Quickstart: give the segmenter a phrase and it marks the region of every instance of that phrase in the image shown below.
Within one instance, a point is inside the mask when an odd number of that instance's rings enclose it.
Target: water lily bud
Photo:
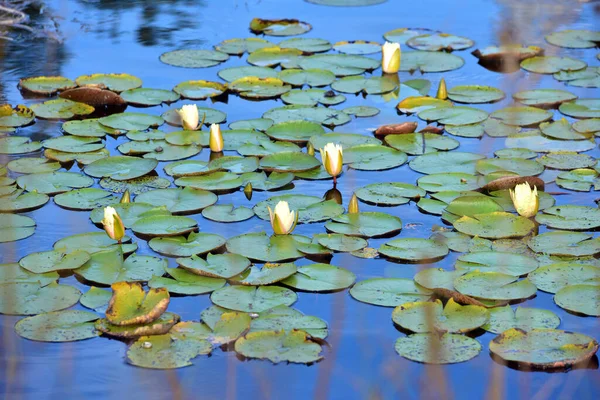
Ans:
[[[251,200],[253,192],[252,184],[251,183],[247,183],[243,191],[247,200]]]
[[[212,152],[222,152],[224,147],[224,143],[219,124],[211,124],[210,129],[210,134],[209,145]]]
[[[539,200],[537,191],[537,187],[534,186],[532,190],[528,182],[523,183],[515,186],[514,190],[509,190],[513,204],[518,214],[524,217],[529,218],[533,217],[537,214],[539,207]]]
[[[323,165],[328,174],[334,178],[334,183],[336,182],[336,178],[340,175],[342,171],[343,161],[343,155],[342,148],[339,144],[327,143],[323,149],[320,149],[321,156]]]
[[[386,42],[382,47],[382,68],[383,72],[388,73],[394,74],[398,72],[400,67],[401,53],[400,46],[398,43],[394,43]]]
[[[280,235],[285,235],[291,233],[294,229],[297,223],[298,219],[298,214],[294,211],[290,211],[288,203],[285,201],[279,201],[275,207],[274,211],[269,207],[267,207],[269,212],[271,225],[275,234]]]
[[[101,221],[107,234],[110,238],[119,242],[120,243],[122,239],[125,235],[125,228],[123,223],[120,217],[116,211],[113,207],[108,206],[104,208],[104,217],[102,221]]]
[[[314,146],[309,142],[308,141],[307,148],[307,154],[310,155],[314,156],[315,152]]]
[[[195,104],[184,105],[181,109],[175,111],[179,114],[182,121],[183,128],[186,130],[197,130],[199,127],[199,118],[198,109]]]
[[[348,206],[348,213],[350,214],[359,213],[359,206],[357,197],[355,193],[353,193]]]
[[[131,202],[131,198],[129,190],[126,190],[123,194],[120,200],[120,203],[129,203]]]
[[[442,78],[439,84],[437,92],[436,97],[441,100],[445,100],[448,98],[446,84],[444,78]]]

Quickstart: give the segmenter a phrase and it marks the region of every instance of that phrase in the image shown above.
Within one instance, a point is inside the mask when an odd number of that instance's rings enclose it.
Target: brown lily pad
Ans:
[[[405,122],[401,123],[384,125],[377,128],[374,132],[375,135],[382,136],[393,134],[402,134],[413,133],[417,129],[418,123],[416,122]]]

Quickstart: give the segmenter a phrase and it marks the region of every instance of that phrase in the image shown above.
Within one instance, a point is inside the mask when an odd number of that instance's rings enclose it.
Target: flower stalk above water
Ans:
[[[289,210],[289,204],[285,201],[279,201],[276,206],[274,210],[267,206],[269,212],[271,225],[275,234],[278,235],[286,235],[290,233],[295,229],[298,219],[298,212]]]
[[[125,235],[125,228],[123,223],[119,215],[116,210],[112,207],[109,206],[104,208],[104,217],[101,222],[102,222],[104,229],[109,237],[114,240],[116,240],[120,245],[122,240]]]
[[[343,153],[341,145],[331,143],[327,143],[320,151],[321,156],[323,165],[326,171],[329,175],[333,177],[334,185],[337,183],[337,176],[341,175],[343,163]]]
[[[389,74],[394,74],[398,72],[400,67],[401,55],[400,45],[398,43],[394,43],[386,42],[382,47],[382,69],[384,73]]]
[[[189,104],[184,106],[180,109],[175,110],[179,115],[182,121],[183,129],[193,131],[198,130],[200,126],[198,109],[196,104]]]
[[[523,217],[529,218],[533,217],[537,214],[539,207],[539,201],[537,189],[535,185],[532,190],[528,182],[523,183],[515,186],[514,191],[509,189],[509,192],[514,206],[518,214]]]
[[[219,124],[211,124],[210,128],[209,147],[212,152],[222,152],[224,148],[224,143],[221,131]]]

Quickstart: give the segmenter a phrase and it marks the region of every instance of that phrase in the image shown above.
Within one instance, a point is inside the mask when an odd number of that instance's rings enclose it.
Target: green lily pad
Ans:
[[[546,41],[556,46],[568,48],[591,48],[598,47],[598,43],[600,43],[600,32],[588,30],[565,30],[561,31],[555,32],[545,36]]]
[[[293,142],[298,143],[305,143],[312,137],[316,135],[320,135],[325,133],[325,131],[320,124],[313,122],[300,120],[296,121],[292,120],[275,124],[266,130],[266,134],[273,139]]]
[[[68,153],[83,153],[95,151],[102,149],[104,145],[99,138],[72,136],[60,136],[62,137],[51,138],[44,141],[42,143],[45,148]]]
[[[335,81],[335,74],[329,70],[321,69],[308,69],[304,70],[300,69],[287,69],[280,72],[278,76],[285,83],[295,86],[302,86],[307,85],[313,87],[327,86]]]
[[[312,26],[305,22],[294,19],[266,19],[254,18],[250,23],[250,30],[256,34],[262,34],[270,36],[293,36],[305,33],[311,30]]]
[[[481,344],[476,340],[463,335],[446,333],[440,337],[434,333],[419,333],[399,338],[395,344],[396,352],[403,357],[413,361],[429,364],[450,364],[464,362],[476,357],[481,351]]]
[[[268,171],[283,172],[300,172],[309,170],[318,167],[321,163],[313,156],[304,153],[294,152],[284,152],[268,155],[261,159],[260,164],[261,169]]]
[[[277,123],[289,121],[304,120],[319,123],[325,126],[332,127],[339,126],[347,123],[351,120],[350,116],[342,111],[331,108],[296,105],[289,105],[281,107],[274,108],[264,113],[262,117],[270,119]]]
[[[347,288],[353,285],[356,278],[354,274],[346,269],[326,264],[317,263],[299,267],[297,272],[293,275],[282,281],[283,285],[289,286],[297,290],[312,292],[328,292],[340,290]]]
[[[202,100],[218,96],[222,94],[227,90],[227,86],[217,82],[202,80],[188,80],[180,83],[173,88],[174,92],[183,98],[195,100]]]
[[[407,156],[404,152],[384,146],[370,144],[351,147],[344,150],[344,164],[349,164],[349,167],[358,170],[382,170],[395,168],[404,164],[407,160]]]
[[[413,185],[397,182],[388,182],[386,183],[376,183],[367,185],[359,189],[355,192],[356,196],[362,201],[372,204],[390,206],[405,204],[409,202],[412,199],[423,197],[427,194],[424,190]]]
[[[145,175],[154,170],[158,163],[156,160],[148,159],[144,159],[136,157],[124,156],[113,156],[98,160],[86,166],[85,171],[88,175],[99,178],[110,178],[114,180],[123,181],[136,178]]]
[[[40,274],[62,270],[73,270],[82,266],[90,260],[90,255],[84,250],[67,253],[55,250],[29,254],[19,261],[19,265],[23,268],[33,273]]]
[[[374,54],[381,52],[381,46],[378,42],[374,42],[359,40],[355,40],[353,41],[342,41],[338,42],[333,45],[334,50],[341,52],[339,53],[359,55]]]
[[[371,77],[367,78],[360,76],[347,76],[336,81],[330,86],[335,90],[344,93],[359,94],[357,93],[372,94],[382,94],[391,92],[397,88],[397,84],[391,79],[385,77]]]
[[[242,206],[235,208],[233,204],[220,204],[218,205],[212,205],[206,208],[202,211],[202,215],[207,219],[218,222],[223,222],[228,223],[244,221],[254,217],[254,211],[250,208]]]
[[[462,173],[473,174],[476,172],[475,167],[477,161],[486,157],[480,154],[454,151],[455,152],[436,152],[419,156],[410,161],[409,165],[411,169],[425,174],[444,173]]]
[[[240,274],[246,270],[251,264],[247,258],[237,254],[211,254],[210,252],[204,260],[196,256],[189,258],[178,258],[176,261],[180,267],[192,273],[203,276],[228,279]]]
[[[474,42],[467,38],[444,33],[431,33],[411,37],[405,43],[410,47],[418,50],[429,51],[446,51],[463,50],[473,46]]]
[[[414,281],[421,287],[427,289],[432,289],[441,288],[450,290],[454,290],[454,280],[464,274],[464,271],[452,270],[454,271],[447,271],[441,268],[429,268],[420,270],[414,277]]]
[[[593,285],[571,285],[564,287],[558,291],[554,297],[555,303],[560,307],[569,311],[590,316],[600,317],[600,286],[598,286],[599,280]]]
[[[565,118],[561,118],[563,119],[553,122],[548,122],[540,124],[540,129],[543,134],[552,138],[562,140],[579,140],[590,139],[591,134],[582,134],[574,130],[569,122]]]
[[[304,53],[307,54],[326,52],[332,48],[332,46],[330,42],[324,39],[310,38],[292,38],[281,41],[278,45],[279,47],[284,48],[291,48],[300,50]]]
[[[115,203],[110,205],[117,211],[125,227],[129,228],[139,219],[151,216],[155,216],[160,215],[169,216],[172,214],[164,207],[154,207],[150,204],[138,202],[133,203]],[[104,216],[104,206],[93,210],[90,216],[91,221],[98,225],[102,225],[102,220]]]
[[[589,192],[593,187],[593,190],[600,190],[600,181],[598,178],[598,172],[593,169],[581,168],[583,169],[577,169],[561,173],[556,179],[556,184],[560,187],[571,190],[578,191]]]
[[[258,66],[241,66],[239,67],[232,67],[223,69],[218,72],[219,77],[227,82],[232,82],[239,79],[250,76],[254,77],[263,78],[278,78],[278,72],[273,69],[268,67]]]
[[[282,101],[287,104],[292,105],[315,106],[319,104],[328,106],[331,105],[336,105],[346,101],[346,97],[342,95],[336,94],[332,91],[327,91],[323,89],[308,89],[304,90],[292,90],[281,96]]]
[[[506,96],[502,90],[490,86],[470,85],[460,85],[450,88],[447,94],[449,99],[455,102],[473,104],[498,102]]]
[[[528,160],[517,158],[494,158],[490,159],[485,159],[477,161],[476,166],[476,171],[484,176],[498,172],[511,172],[521,176],[533,176],[541,174],[544,170],[544,166],[533,160]]]
[[[148,246],[158,253],[169,256],[184,257],[188,257],[194,255],[203,254],[217,249],[221,247],[225,244],[225,239],[220,235],[212,233],[196,233],[192,232],[187,238],[183,236],[165,237],[157,237],[150,240]]]
[[[267,359],[276,364],[282,362],[306,364],[315,362],[320,360],[324,357],[321,355],[322,347],[311,339],[310,335],[305,332],[296,330],[293,330],[288,332],[282,331],[277,332],[273,331],[264,331],[252,332],[241,338],[236,341],[235,346],[236,352],[247,358]]]
[[[402,53],[400,71],[407,72],[411,72],[419,71],[422,73],[427,73],[451,71],[460,68],[464,65],[464,59],[458,56],[452,54],[441,52],[419,51],[407,51]]]
[[[245,53],[251,53],[257,50],[261,49],[265,47],[272,47],[274,44],[266,40],[259,38],[237,38],[233,39],[224,40],[215,46],[215,50],[232,55],[236,55],[240,56]]]
[[[231,91],[243,98],[254,99],[269,99],[278,97],[291,90],[291,86],[286,84],[280,79],[271,77],[263,78],[250,76],[237,79],[230,83],[228,87]]]
[[[226,244],[228,251],[248,258],[252,260],[267,262],[278,262],[294,260],[302,257],[305,255],[296,249],[296,241],[299,237],[291,235],[275,235],[270,237],[264,232],[258,233],[250,233],[237,236],[230,238]]]
[[[19,88],[28,92],[36,94],[50,96],[55,94],[58,92],[73,88],[77,85],[70,79],[60,76],[37,76],[39,77],[24,78],[19,80]]]
[[[449,250],[446,245],[429,239],[413,238],[403,238],[390,241],[380,246],[378,252],[386,257],[405,262],[419,263],[428,262],[434,262],[443,258],[448,254]]]
[[[584,99],[579,99],[569,102],[564,103],[560,105],[559,110],[562,114],[576,118],[600,118],[600,99],[588,98]]]
[[[252,172],[240,175],[243,181],[243,185],[252,184],[252,190],[260,191],[275,190],[285,187],[292,182],[294,178],[294,174],[288,173],[273,172],[268,176],[263,172]],[[250,215],[250,214],[244,211],[243,214]],[[239,213],[243,211],[236,211]]]
[[[382,236],[396,234],[402,229],[402,221],[397,217],[381,212],[362,212],[360,213],[339,215],[325,224],[325,228],[329,231],[336,233],[344,234],[350,236],[356,236],[365,238]]]
[[[483,325],[488,321],[489,315],[488,311],[485,307],[473,305],[468,305],[462,306],[458,304],[451,298],[444,307],[439,299],[434,302],[417,302],[405,303],[396,307],[392,314],[392,319],[394,323],[405,329],[416,333],[439,332],[462,333],[468,332],[477,329]]]
[[[459,146],[459,142],[456,140],[448,137],[430,133],[421,133],[410,133],[398,135],[386,135],[384,139],[388,145],[396,149],[407,153],[411,155],[420,155],[437,151],[442,151],[453,150]]]
[[[358,118],[362,118],[371,117],[379,114],[380,110],[376,107],[364,106],[355,106],[353,107],[348,107],[343,109],[342,111],[349,115],[352,115]]]
[[[108,336],[124,339],[136,339],[145,335],[161,335],[165,334],[180,321],[179,315],[168,312],[165,312],[157,319],[149,323],[145,323],[125,325],[116,325],[112,324],[106,319],[100,319],[96,321],[95,328],[100,332]]]
[[[350,289],[350,293],[353,298],[357,300],[365,303],[388,307],[395,307],[405,303],[419,301],[426,301],[431,296],[431,292],[425,289],[415,285],[414,281],[410,279],[396,278],[373,278],[358,282]]]
[[[80,304],[85,307],[90,309],[103,311],[104,312],[112,296],[112,291],[107,290],[92,286],[89,290],[82,295],[80,299]]]
[[[42,144],[36,141],[32,141],[26,137],[8,136],[10,137],[6,137],[0,138],[0,154],[7,154],[11,155],[18,154],[22,154],[34,152],[42,148]]]
[[[155,275],[162,275],[168,262],[160,257],[142,256],[134,254],[123,260],[123,252],[119,246],[107,249],[94,251],[86,247],[86,251],[91,254],[91,258],[88,262],[78,269],[74,270],[75,274],[79,276],[87,281],[103,285],[111,285],[116,282],[144,282],[149,280]]]
[[[74,172],[54,172],[50,173],[44,173],[25,175],[20,176],[17,180],[17,184],[23,189],[31,192],[36,191],[44,194],[51,195],[63,193],[74,189],[78,189],[88,187],[94,183],[93,179]]]
[[[20,336],[30,340],[45,342],[69,342],[88,339],[99,336],[100,333],[96,331],[93,321],[97,320],[98,316],[94,313],[78,310],[65,310],[45,313],[30,317],[27,317],[17,322],[15,329],[16,333]]]
[[[291,306],[297,299],[297,295],[292,291],[288,289],[276,286],[258,286],[260,287],[238,285],[240,286],[227,286],[217,290],[211,294],[211,299],[214,304],[232,310],[244,312],[254,312],[259,313],[280,305]]]
[[[239,275],[230,278],[230,282],[248,286],[258,286],[269,285],[283,280],[296,273],[296,265],[292,263],[265,263],[261,269],[256,266],[252,266]]]
[[[318,69],[327,70],[340,77],[355,75],[360,75],[367,71],[371,71],[380,66],[380,61],[360,55],[338,54],[318,54],[302,58],[298,63],[300,67],[305,70]]]
[[[497,272],[487,272],[473,271],[456,278],[454,281],[454,286],[460,293],[477,298],[489,300],[502,300],[506,301],[526,299],[536,295],[537,288],[528,279],[518,280],[518,277]]]
[[[327,248],[334,251],[341,252],[348,252],[357,251],[368,246],[368,242],[360,237],[346,236],[348,235],[333,233],[335,234],[318,234],[314,236],[318,244]]]
[[[272,197],[258,203],[254,207],[254,211],[257,216],[264,220],[270,220],[270,216],[267,207],[274,209],[278,202],[283,201],[288,202],[290,209],[298,213],[298,224],[321,222],[336,217],[344,212],[344,208],[332,201],[326,201],[322,198],[316,196],[312,196],[299,194],[286,194]]]
[[[155,128],[161,125],[165,122],[162,117],[141,113],[127,112],[123,112],[100,118],[98,122],[104,126],[109,128],[127,131],[136,131],[145,130],[151,127]]]
[[[526,275],[537,269],[539,265],[536,259],[525,255],[506,252],[492,251],[483,251],[464,254],[459,257],[454,267],[460,271],[472,272],[478,270],[482,272],[490,271],[497,272],[514,276],[521,276]]]
[[[165,206],[169,211],[175,215],[188,214],[196,213],[217,202],[217,196],[211,192],[187,187],[183,189],[159,189],[140,194],[135,198],[135,202],[139,202],[149,204],[155,207]]]
[[[148,282],[148,287],[155,289],[163,288],[169,291],[169,293],[183,295],[197,295],[210,293],[223,287],[226,283],[224,279],[201,276],[190,272],[182,268],[166,268],[165,270],[173,279],[155,276]]]
[[[560,262],[555,264],[545,265],[540,267],[529,275],[529,280],[540,290],[551,293],[556,293],[561,289],[570,285],[594,285],[600,283],[600,268],[595,266],[565,262]]]
[[[502,122],[508,125],[529,126],[536,126],[541,123],[549,120],[554,116],[551,112],[534,107],[524,106],[522,107],[507,107],[493,112],[490,116],[493,118],[498,119]]]
[[[543,369],[552,368],[565,368],[589,359],[598,351],[598,342],[591,337],[581,334],[553,329],[533,329],[528,332],[513,328],[502,333],[490,342],[490,352],[496,356],[504,360]]]
[[[557,140],[541,135],[539,130],[531,130],[514,135],[509,136],[505,142],[505,146],[509,148],[526,148],[538,152],[548,152],[565,151],[582,152],[590,150],[594,148],[595,144],[594,140]]]
[[[29,124],[35,119],[35,115],[31,109],[23,105],[19,105],[14,108],[7,104],[3,104],[5,105],[0,105],[0,127],[7,128],[14,128],[24,126]]]
[[[297,68],[298,61],[302,55],[302,51],[294,48],[281,48],[277,46],[265,48],[256,51],[249,55],[247,59],[247,63],[260,67],[275,67],[279,65],[285,68]]]
[[[406,41],[411,38],[417,36],[432,32],[431,30],[422,28],[398,28],[384,33],[383,37],[388,41],[393,43],[406,44]]]
[[[62,130],[67,133],[71,135],[82,137],[93,137],[104,138],[107,134],[116,135],[118,131],[102,126],[98,121],[98,119],[88,119],[84,120],[77,120],[64,122],[62,125]]]
[[[37,283],[5,283],[0,285],[1,292],[5,294],[0,301],[0,314],[17,315],[33,315],[65,309],[74,305],[78,302],[81,292],[73,286],[54,283],[42,287]]]
[[[464,191],[473,190],[479,188],[478,178],[475,175],[462,173],[437,173],[423,176],[417,180],[418,187],[432,193],[444,191]]]
[[[396,107],[400,113],[408,114],[417,113],[430,109],[437,108],[447,107],[451,107],[454,105],[449,101],[426,96],[409,96],[402,100]]]
[[[561,81],[568,85],[577,87],[590,88],[596,88],[600,87],[600,68],[588,66],[589,67],[576,71],[561,71],[552,75],[556,80]]]
[[[55,99],[44,102],[31,105],[31,109],[37,118],[46,119],[59,119],[66,120],[90,114],[96,110],[92,106],[82,103],[76,102],[66,99]]]
[[[563,256],[573,256],[580,257],[594,255],[600,253],[600,239],[594,239],[593,236],[585,233],[564,231],[553,231],[544,233],[534,237],[529,240],[528,245],[533,251],[550,255]]]
[[[554,329],[558,327],[560,323],[560,319],[556,314],[551,311],[542,309],[518,307],[514,310],[508,305],[504,307],[497,307],[489,309],[490,320],[482,327],[487,331],[495,334],[499,334],[509,329],[514,328],[525,331],[530,331],[533,329]]]
[[[44,152],[44,156],[49,159],[55,161],[62,163],[68,163],[76,161],[80,165],[87,165],[99,159],[108,157],[111,153],[106,149],[104,148],[99,150],[90,152],[82,153],[71,153],[47,149]]]
[[[23,190],[19,189],[10,194],[1,196],[0,199],[0,212],[23,212],[35,210],[45,205],[49,201],[49,197],[45,194],[34,192],[23,193]]]
[[[185,176],[192,176],[208,174],[208,173],[215,172],[214,168],[210,167],[208,162],[197,160],[186,160],[170,163],[164,167],[164,169],[166,174],[177,178]]]
[[[543,210],[543,214],[538,214],[535,219],[538,223],[546,225],[551,228],[569,230],[591,230],[600,227],[600,209],[594,207],[571,205],[564,205],[562,206],[556,206]]]
[[[231,130],[255,130],[263,132],[265,131],[273,125],[273,121],[269,119],[259,118],[250,119],[233,122],[228,125]]]
[[[573,129],[579,133],[595,133],[600,132],[600,118],[592,118],[590,119],[586,119],[575,122],[572,126]]]
[[[117,147],[119,151],[125,154],[143,154],[143,158],[148,159],[153,159],[159,161],[171,161],[185,159],[200,153],[201,151],[201,147],[194,144],[190,145],[173,145],[162,140],[152,141],[144,142],[139,141],[135,142],[127,142]],[[166,138],[170,138],[168,134]]]
[[[259,164],[259,160],[255,157],[224,156],[213,160],[209,163],[209,167],[216,169],[225,170],[230,172],[239,174],[257,171]]]
[[[531,106],[543,108],[551,108],[556,107],[565,102],[575,100],[577,96],[567,91],[551,89],[536,89],[532,90],[519,91],[513,95],[513,98],[517,101],[527,106]]]
[[[127,362],[138,367],[154,369],[173,369],[185,367],[192,365],[191,360],[200,355],[208,355],[212,350],[212,345],[206,340],[182,337],[176,337],[170,334],[162,334],[164,335],[142,336],[127,349]]]
[[[171,103],[179,100],[181,92],[176,93],[170,90],[145,88],[138,88],[127,90],[121,93],[121,97],[128,103],[137,106],[155,106],[164,103]]]
[[[0,264],[0,284],[11,283],[24,283],[37,284],[41,286],[46,286],[57,281],[59,277],[58,273],[52,272],[41,274],[34,274],[24,269],[17,263],[11,263],[7,264]]]
[[[505,212],[490,212],[492,213],[478,214],[471,216],[464,216],[457,220],[454,224],[455,229],[460,232],[473,236],[490,239],[517,238],[527,236],[535,227],[533,222],[526,218]]]
[[[269,331],[284,331],[289,332],[295,330],[303,331],[316,338],[323,339],[327,338],[328,332],[327,323],[323,320],[317,317],[311,316],[307,316],[296,310],[286,306],[282,305],[263,312],[256,318],[252,319],[250,332]]]
[[[537,56],[521,61],[521,68],[527,71],[542,74],[553,74],[562,71],[575,71],[583,69],[588,65],[583,61],[568,57],[548,56]]]
[[[129,74],[119,73],[110,73],[108,74],[99,74],[83,75],[78,77],[75,82],[80,86],[91,85],[100,85],[105,87],[112,91],[119,92],[140,87],[142,86],[142,81],[138,78]]]
[[[220,51],[208,50],[197,50],[185,49],[183,50],[177,50],[164,53],[159,57],[160,61],[166,64],[173,66],[187,68],[205,68],[217,65],[229,59],[229,55]]]
[[[463,106],[457,106],[453,107],[445,107],[428,109],[418,113],[418,117],[427,121],[435,121],[440,124],[449,125],[463,125],[479,123],[487,119],[488,115],[485,111],[474,108]]]
[[[326,133],[323,134],[312,136],[309,141],[315,149],[325,148],[323,147],[328,143],[335,143],[340,145],[344,150],[352,147],[369,144],[378,145],[383,144],[379,139],[372,137],[358,134],[346,133]]]
[[[242,179],[239,175],[228,172],[219,171],[204,175],[196,176],[183,177],[176,180],[175,184],[179,186],[190,187],[196,189],[212,191],[217,193],[231,191],[240,187],[243,183]]]

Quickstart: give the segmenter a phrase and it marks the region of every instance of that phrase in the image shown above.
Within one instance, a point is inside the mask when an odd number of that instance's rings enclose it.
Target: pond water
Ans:
[[[495,335],[481,331],[473,335],[482,344],[483,352],[468,362],[438,367],[415,363],[401,357],[393,350],[396,339],[404,335],[391,323],[391,308],[356,302],[346,290],[330,294],[299,293],[295,309],[328,321],[330,333],[324,359],[311,366],[238,359],[234,351],[214,350],[210,357],[197,357],[191,367],[170,371],[157,371],[133,367],[125,362],[126,344],[104,338],[62,344],[30,342],[16,335],[13,326],[21,317],[0,316],[0,397],[10,399],[118,398],[131,393],[146,399],[177,398],[225,399],[242,398],[346,399],[439,398],[593,398],[600,388],[597,357],[587,367],[559,373],[523,371],[501,365],[488,355],[488,344]],[[543,36],[559,29],[593,29],[598,26],[598,10],[593,3],[563,0],[532,2],[504,0],[423,0],[408,2],[393,0],[367,7],[328,7],[297,0],[162,0],[102,1],[51,0],[31,22],[41,33],[36,39],[24,34],[14,42],[0,41],[0,102],[32,104],[39,100],[23,98],[16,85],[23,76],[60,75],[72,78],[89,73],[127,72],[142,79],[144,87],[168,89],[183,81],[197,79],[220,81],[216,72],[225,67],[246,65],[246,57],[233,57],[219,66],[200,69],[177,68],[159,62],[159,54],[181,48],[209,48],[225,39],[253,36],[247,29],[252,18],[295,18],[311,23],[314,29],[301,37],[324,38],[332,42],[347,40],[368,40],[382,43],[383,32],[402,27],[429,28],[471,38],[479,49],[511,36],[528,45],[541,45],[551,54],[567,55],[598,66],[597,50],[563,49],[546,44]],[[0,244],[0,263],[16,262],[31,252],[48,250],[59,237],[99,230],[89,221],[89,212],[74,212],[58,207],[51,201],[40,209],[26,213],[38,223],[35,235],[21,241]],[[529,74],[522,70],[508,75],[493,72],[479,66],[469,50],[455,52],[467,61],[462,68],[448,72],[427,74],[400,72],[400,81],[422,77],[431,81],[433,94],[442,75],[450,87],[462,84],[479,84],[497,87],[509,94],[524,89],[566,87],[549,75]],[[381,259],[360,259],[348,253],[336,253],[330,262],[356,273],[357,281],[377,277],[412,278],[420,269],[433,266],[451,269],[459,253],[453,253],[431,265],[394,263]],[[414,116],[399,116],[395,110],[397,100],[388,96],[349,96],[339,108],[368,104],[382,111],[371,118],[353,118],[349,124],[336,128],[336,132],[369,134],[369,129],[396,122],[418,121],[420,128],[426,125]],[[405,166],[377,173],[346,169],[337,186],[346,205],[355,189],[374,182],[400,181],[414,184],[421,175]],[[600,325],[597,318],[576,316],[555,305],[550,294],[539,291],[522,305],[551,310],[561,317],[560,328],[598,337]],[[382,210],[401,218],[405,228],[398,237],[429,238],[433,226],[442,224],[439,217],[421,213],[413,203]],[[261,117],[264,112],[283,103],[279,100],[252,102],[230,95],[227,103],[202,101],[196,103],[227,112],[227,122]],[[269,223],[256,217],[244,222],[229,224],[214,223],[195,213],[201,232],[213,232],[228,238],[248,232],[271,231]],[[183,320],[199,320],[200,312],[212,304],[208,295],[172,298],[169,311],[179,314]],[[490,156],[505,145],[503,137],[476,139],[458,138],[461,150]],[[39,121],[17,133],[38,140],[61,136],[60,123]],[[568,193],[555,198],[557,203],[594,206],[595,195],[566,191],[550,183],[545,191]],[[251,206],[280,192],[255,192],[249,202],[241,191],[219,196],[219,203]],[[332,186],[331,181],[295,180],[293,193],[323,196]],[[323,223],[299,225],[294,233],[307,236],[324,232]],[[582,98],[598,97],[598,89],[585,89],[568,86],[568,90]],[[180,101],[171,106],[127,110],[159,115],[170,107],[194,102]],[[489,112],[510,104],[510,96],[498,103],[477,106]],[[86,291],[88,287],[71,276],[60,280]],[[138,254],[153,254],[146,241],[138,240]],[[107,147],[116,155],[115,147],[127,140],[108,138]],[[376,248],[390,239],[369,239],[369,246]],[[540,176],[549,183],[556,175],[551,169]],[[377,211],[383,209],[362,203],[360,211]],[[205,150],[194,159],[207,160],[210,152]],[[155,170],[163,177],[164,161]],[[598,148],[585,153],[598,158]],[[304,258],[297,265],[312,263]],[[0,164],[6,164],[9,158],[0,158]]]

